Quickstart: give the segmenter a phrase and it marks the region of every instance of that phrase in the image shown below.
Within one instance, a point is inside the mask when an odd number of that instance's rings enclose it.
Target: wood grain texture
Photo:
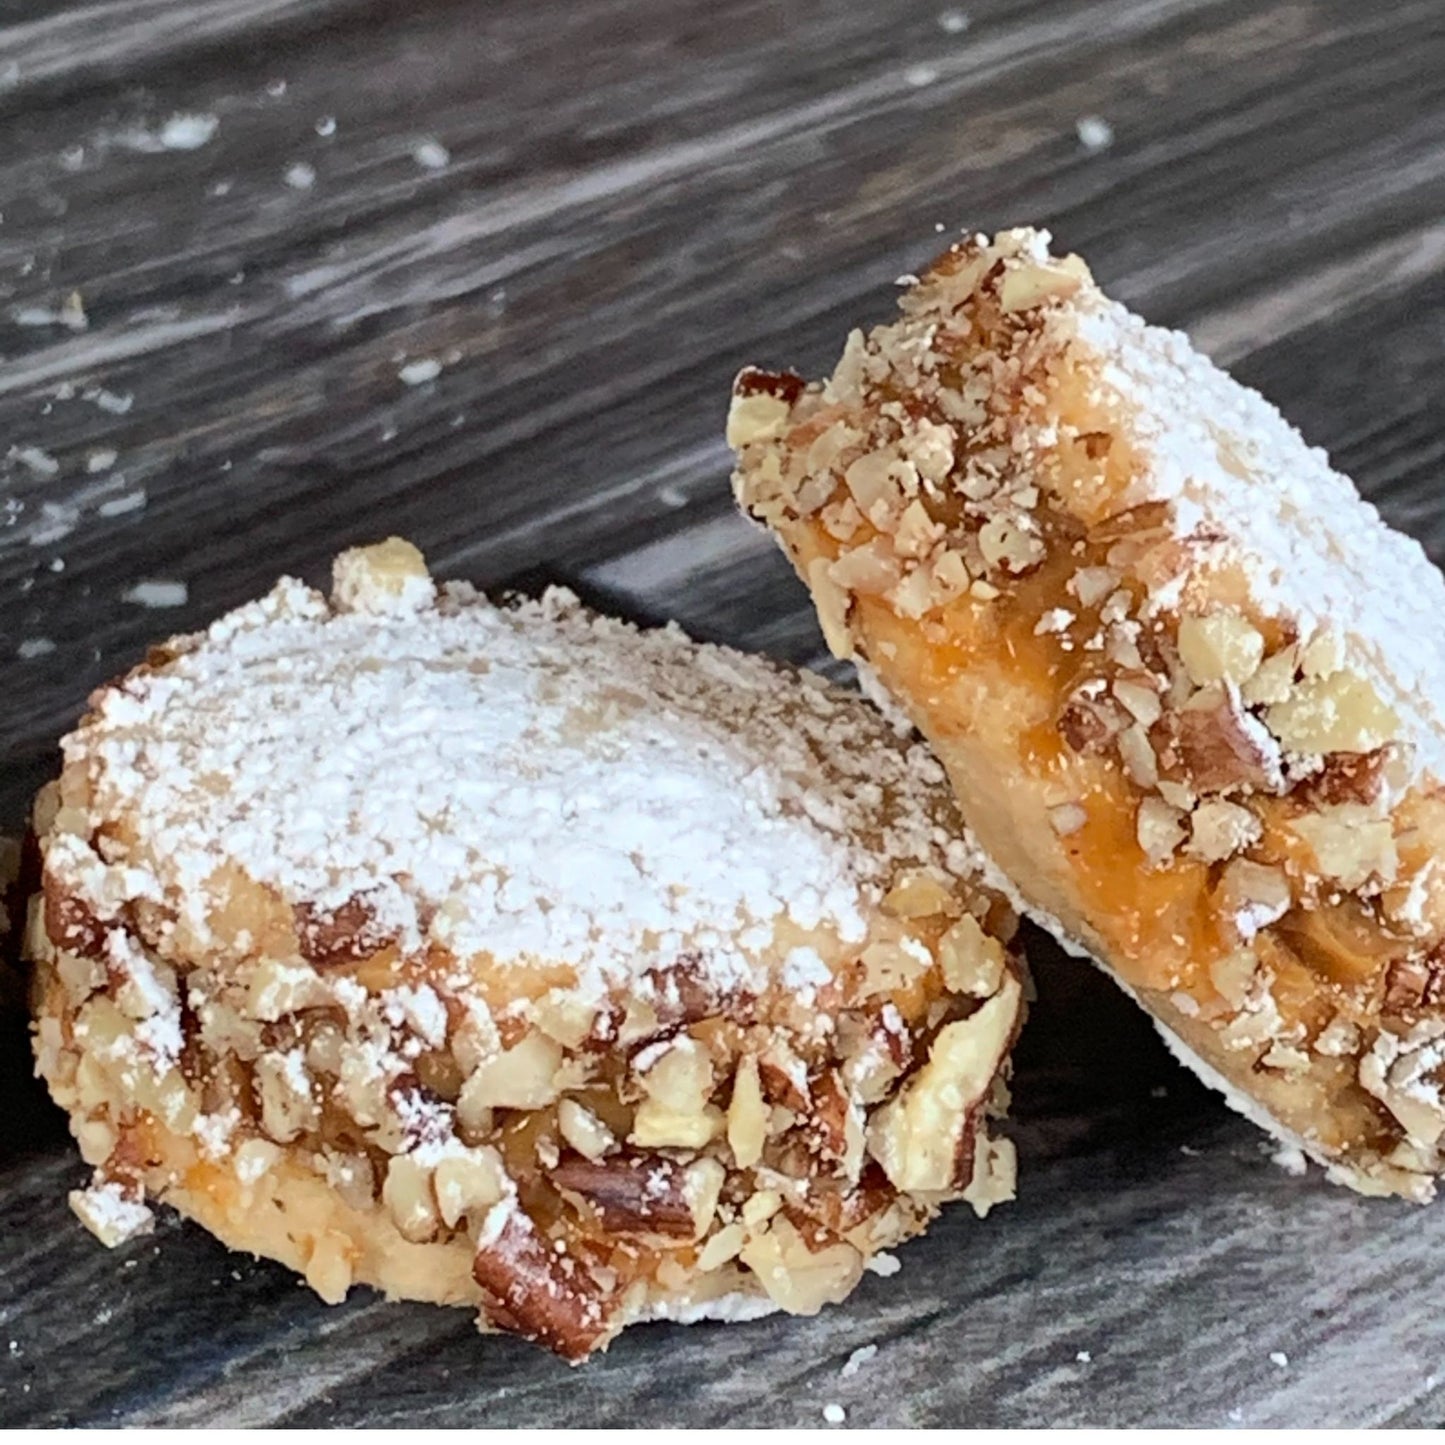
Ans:
[[[938,245],[934,228],[1044,222],[1124,301],[1193,335],[1282,406],[1394,520],[1445,559],[1445,21],[1438,0],[979,0],[962,29],[938,1],[754,0],[415,0],[9,0],[0,23],[0,830],[13,829],[90,686],[134,662],[157,634],[199,625],[289,570],[316,579],[337,547],[400,530],[418,539],[438,570],[496,588],[559,579],[638,618],[677,617],[697,633],[807,661],[822,651],[807,601],[770,543],[732,515],[720,429],[729,378],[743,361],[822,368],[854,322],[886,315],[892,282]],[[904,1254],[904,1271],[816,1320],[636,1330],[580,1372],[507,1340],[478,1340],[464,1315],[361,1299],[328,1311],[277,1268],[234,1258],[186,1225],[107,1254],[68,1215],[63,1194],[82,1174],[56,1115],[30,1083],[20,1022],[10,1019],[0,1058],[0,1423],[815,1424],[836,1400],[854,1424],[1438,1424],[1445,1371],[1445,1213],[1359,1199],[1275,1169],[1260,1138],[1169,1063],[1143,1021],[1101,979],[1035,945],[1042,997],[1021,1051],[1016,1132],[1024,1165],[1020,1201],[979,1224],[957,1212]],[[185,581],[187,603],[163,612],[123,600],[140,579]],[[167,149],[166,121],[179,114],[215,119],[204,145]],[[1113,145],[1090,154],[1074,128],[1088,114],[1111,123]],[[408,387],[397,373],[418,357],[442,363],[436,380]],[[848,1380],[839,1367],[867,1342],[879,1355]],[[78,291],[86,329],[55,321]]]

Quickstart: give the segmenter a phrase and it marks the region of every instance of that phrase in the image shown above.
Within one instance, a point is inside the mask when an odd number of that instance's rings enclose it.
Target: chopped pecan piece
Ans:
[[[394,940],[377,928],[375,917],[369,905],[362,898],[351,898],[333,911],[324,912],[309,904],[297,905],[294,911],[298,950],[306,961],[317,969],[346,967],[364,961]]]
[[[1438,949],[1424,957],[1399,959],[1392,961],[1386,972],[1383,1010],[1389,1013],[1405,1013],[1437,1005],[1445,996],[1445,958]]]
[[[579,1156],[569,1156],[548,1173],[555,1187],[580,1197],[595,1212],[603,1227],[611,1234],[654,1234],[680,1238],[692,1238],[696,1225],[684,1165],[656,1155],[621,1155],[597,1162]]]
[[[815,1081],[813,1089],[814,1101],[809,1131],[823,1157],[838,1161],[849,1179],[856,1179],[861,1171],[864,1147],[863,1112],[855,1103],[837,1071],[827,1070]]]
[[[784,1041],[778,1040],[770,1044],[758,1061],[758,1067],[765,1097],[772,1103],[779,1104],[797,1113],[804,1113],[809,1109],[811,1101],[806,1065]]]
[[[80,899],[62,892],[52,880],[48,880],[44,892],[44,924],[47,937],[56,947],[89,957],[102,957],[107,928]]]
[[[1172,740],[1183,768],[1193,786],[1200,792],[1224,792],[1238,787],[1275,792],[1283,785],[1279,748],[1263,726],[1243,709],[1233,689],[1212,687],[1201,690],[1172,717]]]
[[[649,969],[644,977],[656,995],[650,1000],[660,1028],[686,1027],[711,1017],[723,1016],[745,1023],[751,1021],[755,997],[745,991],[721,992],[702,957],[695,952],[681,955],[667,967]]]
[[[602,1341],[607,1335],[608,1302],[581,1263],[568,1254],[556,1252],[550,1241],[542,1238],[532,1220],[507,1199],[492,1207],[482,1226],[472,1274],[486,1296],[482,1311],[493,1325],[546,1345],[568,1360],[581,1361]]]
[[[1123,727],[1126,719],[1120,709],[1112,702],[1076,694],[1065,706],[1060,716],[1058,726],[1065,741],[1073,751],[1081,753],[1099,752]]]
[[[1293,794],[1303,802],[1319,807],[1351,803],[1367,806],[1378,801],[1384,788],[1387,765],[1391,761],[1392,749],[1387,746],[1364,753],[1335,753],[1325,757],[1322,768],[1299,783]]]

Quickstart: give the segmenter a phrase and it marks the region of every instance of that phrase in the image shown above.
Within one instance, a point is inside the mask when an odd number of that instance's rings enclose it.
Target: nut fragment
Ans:
[[[326,1230],[312,1241],[304,1272],[307,1283],[323,1301],[329,1304],[338,1304],[344,1300],[352,1283],[355,1249],[349,1236],[335,1230]]]
[[[115,1181],[105,1181],[98,1177],[88,1188],[69,1191],[68,1202],[75,1215],[103,1245],[113,1248],[139,1235],[152,1232],[154,1225],[154,1216],[138,1190],[130,1189]]]
[[[869,1122],[868,1147],[894,1186],[902,1192],[943,1191],[966,1186],[972,1167],[972,1113],[990,1090],[1016,1028],[1021,992],[1017,979],[1006,975],[999,992],[968,1018],[946,1025],[935,1039],[927,1061],[897,1098],[877,1109]]]
[[[731,400],[726,425],[726,439],[728,446],[736,450],[760,441],[773,439],[781,435],[786,425],[791,408],[788,400],[765,391],[739,392],[735,390]]]
[[[1398,1013],[1436,1006],[1445,996],[1445,961],[1437,953],[1421,958],[1397,959],[1390,964],[1386,977],[1383,1005],[1385,1012]]]
[[[1061,837],[1069,837],[1080,831],[1088,823],[1088,814],[1082,806],[1076,803],[1067,803],[1050,807],[1048,813],[1050,824],[1056,834]]]
[[[524,1036],[515,1046],[489,1058],[476,1069],[464,1084],[458,1102],[458,1115],[468,1123],[483,1110],[495,1108],[539,1109],[552,1102],[558,1095],[557,1077],[563,1058],[562,1048],[556,1041],[539,1031],[533,1031]]]
[[[853,657],[853,645],[848,626],[848,615],[852,604],[847,592],[835,582],[830,574],[832,565],[826,557],[817,557],[809,564],[807,580],[813,596],[821,630],[831,653],[841,661]]]
[[[751,1056],[745,1056],[737,1067],[727,1119],[727,1139],[738,1168],[751,1168],[760,1160],[768,1133],[768,1109],[762,1093],[757,1061]]]
[[[978,539],[981,552],[989,566],[1000,568],[1012,573],[1023,573],[1043,560],[1045,548],[1041,539],[1008,517],[995,516],[988,519],[980,530]]]
[[[1358,889],[1371,878],[1388,885],[1397,873],[1398,859],[1390,820],[1375,817],[1368,808],[1355,804],[1341,804],[1304,815],[1294,820],[1292,829],[1310,845],[1322,876],[1349,890]]]
[[[691,1239],[700,1233],[695,1205],[700,1207],[699,1190],[706,1196],[714,1180],[689,1175],[684,1166],[664,1157],[631,1155],[595,1162],[576,1157],[568,1158],[549,1171],[549,1179],[558,1188],[585,1201],[608,1233],[625,1235],[648,1234]],[[719,1173],[716,1178],[717,1189],[721,1186],[721,1166],[707,1160]],[[707,1211],[709,1219],[717,1197],[714,1191]]]
[[[1057,260],[1024,262],[1010,265],[1004,272],[999,287],[999,301],[1003,312],[1012,313],[1029,309],[1049,301],[1065,299],[1075,294],[1089,277],[1088,269],[1079,257],[1071,255]]]
[[[558,1108],[558,1127],[563,1139],[584,1158],[596,1161],[616,1148],[616,1141],[611,1131],[595,1114],[573,1099],[563,1099]]]
[[[814,1315],[826,1304],[841,1302],[849,1294],[863,1274],[863,1256],[845,1241],[834,1240],[812,1249],[801,1231],[784,1215],[776,1216],[767,1231],[751,1237],[740,1252],[742,1261],[757,1277],[763,1289],[780,1308],[793,1315]]]
[[[1262,826],[1258,818],[1247,808],[1227,801],[1214,800],[1200,803],[1191,814],[1191,835],[1185,850],[1189,855],[1204,862],[1223,861],[1253,845],[1262,836]]]
[[[1179,654],[1193,682],[1199,687],[1226,682],[1243,684],[1257,671],[1263,658],[1264,636],[1238,613],[1233,611],[1221,611],[1204,616],[1186,616],[1180,619],[1177,640]]]
[[[656,1100],[648,1098],[637,1108],[629,1141],[643,1148],[702,1148],[723,1131],[725,1121],[720,1109],[710,1104],[697,1113],[678,1113]]]
[[[534,1222],[508,1199],[492,1207],[480,1230],[472,1274],[487,1297],[483,1309],[496,1326],[546,1344],[566,1359],[583,1360],[606,1334],[608,1310],[601,1290],[568,1254],[558,1252],[539,1233]]]
[[[707,1240],[697,1258],[696,1267],[700,1273],[710,1273],[738,1256],[746,1243],[747,1232],[741,1223],[732,1223],[717,1231]]]
[[[937,946],[938,958],[945,982],[952,991],[987,998],[996,993],[1001,985],[1005,966],[1004,949],[997,939],[987,934],[972,916],[964,915],[941,937]]]
[[[1184,770],[1194,788],[1202,792],[1223,792],[1238,788],[1276,791],[1282,786],[1282,771],[1278,745],[1257,719],[1243,709],[1237,692],[1228,685],[1213,685],[1197,692],[1175,716],[1176,744]]]
[[[1151,863],[1159,865],[1171,858],[1185,838],[1183,814],[1161,798],[1150,796],[1141,801],[1137,812],[1136,833],[1138,843]]]
[[[1291,905],[1292,897],[1289,881],[1283,869],[1236,857],[1224,870],[1215,896],[1218,904],[1231,922],[1241,940],[1248,942],[1263,929],[1283,917]]]
[[[863,989],[865,996],[887,993],[892,994],[911,985],[926,971],[931,961],[925,948],[911,940],[905,939],[895,942],[880,942],[868,945],[859,957],[864,970]]]
[[[1158,783],[1158,762],[1145,730],[1140,724],[1136,723],[1119,733],[1118,744],[1120,758],[1126,775],[1140,788],[1152,790]]]
[[[506,1196],[510,1186],[500,1155],[490,1147],[467,1149],[459,1147],[447,1153],[437,1165],[432,1180],[440,1218],[450,1228],[455,1227],[463,1216],[490,1207]]]
[[[1436,1076],[1445,1058],[1445,1045],[1440,1041],[1445,1022],[1434,1018],[1417,1025],[1404,1036],[1382,1029],[1370,1051],[1360,1059],[1358,1077],[1363,1087],[1386,1106],[1404,1128],[1411,1142],[1433,1149],[1445,1134],[1445,1110]]]
[[[376,614],[396,614],[419,611],[433,600],[435,592],[423,555],[413,544],[399,537],[391,537],[378,544],[342,551],[333,562],[332,602],[342,611]]]
[[[714,1086],[713,1065],[707,1051],[696,1039],[683,1035],[660,1049],[648,1048],[638,1055],[634,1065],[639,1071],[641,1085],[648,1097],[678,1114],[699,1114],[710,1097]]]
[[[884,911],[901,918],[929,917],[952,911],[957,907],[953,895],[936,875],[921,871],[910,871],[901,876],[881,902]]]
[[[310,1078],[305,1066],[304,1057],[298,1049],[284,1054],[262,1054],[254,1064],[257,1097],[260,1106],[262,1126],[270,1138],[280,1143],[290,1142],[319,1123],[320,1113],[312,1095]]]
[[[1399,717],[1381,699],[1367,680],[1350,672],[1338,671],[1298,683],[1285,700],[1268,707],[1264,718],[1268,726],[1284,747],[1297,754],[1319,754],[1335,752],[1365,753],[1379,747],[1399,735]]]
[[[397,1155],[390,1159],[382,1191],[382,1198],[399,1232],[411,1242],[425,1242],[435,1237],[438,1225],[438,1212],[431,1185],[432,1170],[422,1165],[413,1155]]]

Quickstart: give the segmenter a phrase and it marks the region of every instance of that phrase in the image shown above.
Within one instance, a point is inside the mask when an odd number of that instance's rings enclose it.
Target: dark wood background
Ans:
[[[1279,403],[1400,524],[1445,556],[1445,25],[1438,0],[894,0],[410,0],[0,0],[0,831],[13,831],[91,685],[136,661],[149,638],[201,624],[289,570],[318,580],[338,547],[400,530],[424,545],[437,570],[493,587],[562,579],[623,612],[800,660],[821,660],[806,598],[771,545],[732,514],[721,431],[729,378],[743,361],[825,367],[851,323],[888,314],[893,281],[938,245],[935,229],[1044,222],[1122,299],[1193,336]],[[516,1341],[477,1338],[464,1314],[355,1298],[327,1310],[278,1268],[235,1257],[173,1218],[151,1239],[108,1254],[70,1217],[63,1196],[83,1176],[58,1117],[30,1082],[19,1020],[4,1029],[0,1139],[0,1423],[819,1424],[832,1401],[856,1424],[1433,1424],[1445,1414],[1445,1210],[1368,1201],[1274,1167],[1265,1142],[1180,1071],[1105,981],[1035,945],[1042,997],[1019,1059],[1016,1132],[1023,1162],[1020,1200],[980,1225],[957,1211],[903,1254],[904,1270],[816,1320],[631,1331],[600,1361],[575,1372]],[[147,579],[186,583],[185,605],[158,611],[124,596]],[[1091,152],[1075,131],[1084,116],[1107,120],[1113,144]],[[409,387],[399,369],[430,357],[441,374]],[[839,1369],[865,1343],[879,1353],[849,1379]]]

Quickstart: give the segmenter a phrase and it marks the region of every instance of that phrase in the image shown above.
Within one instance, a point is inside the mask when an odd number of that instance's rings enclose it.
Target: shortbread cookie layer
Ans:
[[[35,817],[45,870],[29,926],[39,1066],[96,1174],[75,1209],[107,1243],[148,1227],[150,1199],[173,1204],[232,1246],[286,1261],[330,1301],[361,1281],[403,1297],[477,1306],[483,1326],[511,1330],[581,1359],[634,1320],[814,1311],[850,1292],[871,1259],[922,1229],[946,1199],[964,1198],[981,1213],[1012,1193],[1012,1147],[993,1133],[1023,996],[1008,904],[981,886],[942,771],[921,746],[901,742],[868,705],[803,673],[592,615],[564,592],[500,608],[458,583],[436,587],[414,547],[395,541],[338,557],[331,599],[290,580],[94,695]]]
[[[1264,401],[1196,354],[1185,337],[1151,327],[1102,294],[1079,258],[1051,256],[1045,234],[1017,231],[954,245],[903,295],[901,320],[852,336],[826,383],[748,370],[737,379],[729,427],[741,505],[774,530],[810,588],[834,653],[863,660],[929,739],[949,772],[973,832],[1024,905],[1067,944],[1100,960],[1156,1016],[1178,1049],[1240,1105],[1362,1190],[1428,1198],[1441,1167],[1445,1049],[1445,796],[1445,583],[1416,543],[1398,534]]]

